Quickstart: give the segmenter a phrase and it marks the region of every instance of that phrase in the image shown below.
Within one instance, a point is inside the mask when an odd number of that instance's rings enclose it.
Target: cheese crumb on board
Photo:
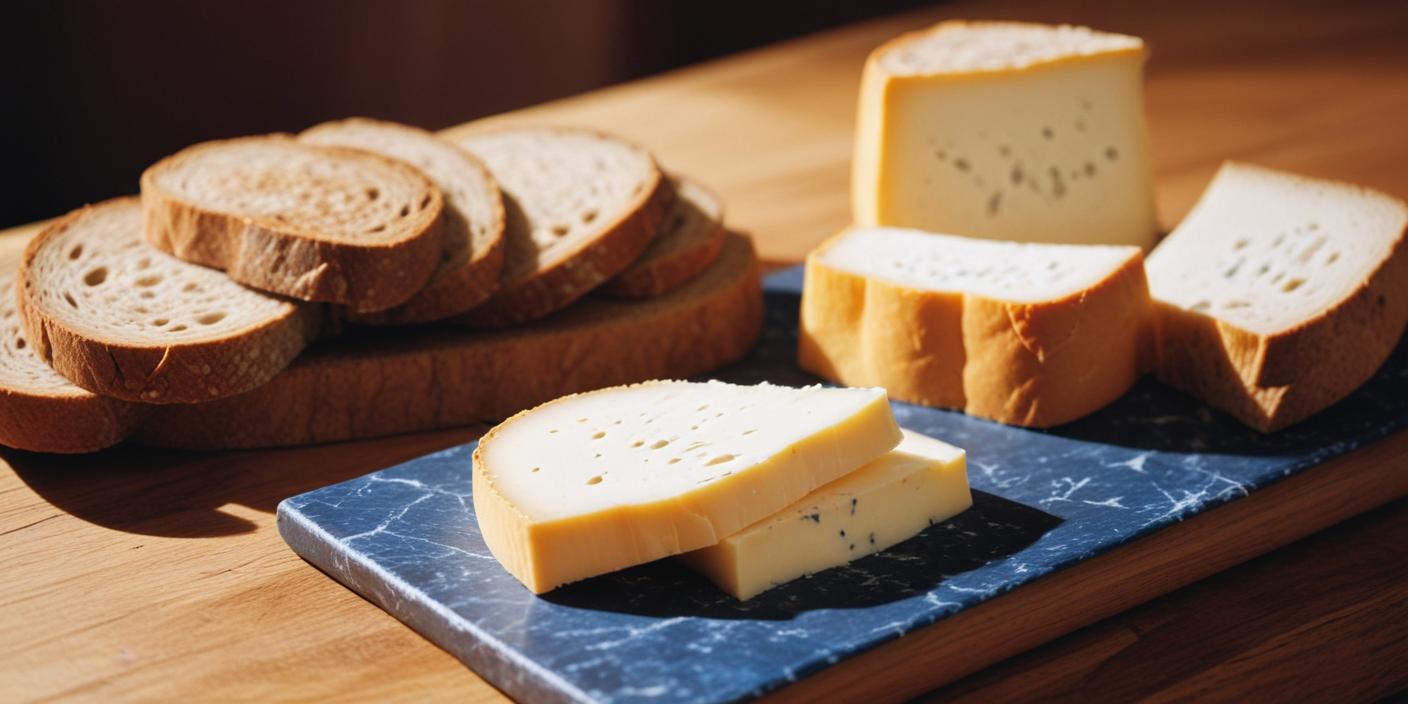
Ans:
[[[716,382],[659,381],[568,396],[512,417],[486,434],[474,453],[473,498],[481,532],[493,555],[533,592],[541,593],[567,583],[711,545],[891,450],[902,439],[883,389],[792,388],[768,385],[739,386]]]
[[[890,225],[987,238],[1035,242],[1153,246],[1157,231],[1142,93],[1145,46],[1139,38],[1076,27],[1002,22],[945,22],[926,30],[902,36],[872,52],[862,79],[852,190],[854,217],[858,225]]]
[[[965,451],[932,438],[906,430],[899,446],[854,472],[824,486],[786,508],[725,539],[719,544],[683,555],[680,559],[735,597],[744,601],[773,587],[886,549],[918,534],[928,526],[947,520],[970,507],[973,499],[967,482]]]

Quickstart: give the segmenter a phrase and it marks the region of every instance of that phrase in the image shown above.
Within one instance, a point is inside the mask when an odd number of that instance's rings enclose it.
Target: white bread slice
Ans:
[[[480,531],[488,548],[506,570],[536,594],[564,584],[708,546],[780,510],[819,487],[848,474],[895,447],[902,438],[883,389],[793,388],[768,385],[740,386],[720,382],[653,381],[563,397],[516,415],[493,428],[481,439],[473,454],[473,502]]]
[[[618,139],[591,130],[559,128],[501,127],[465,132],[452,139],[484,162],[503,190],[507,212],[507,255],[501,287],[487,302],[464,315],[460,321],[474,326],[499,327],[540,318],[577,300],[621,271],[641,255],[658,230],[670,195],[668,184],[647,151]]]
[[[76,386],[54,371],[42,361],[26,338],[16,304],[13,260],[3,262],[4,273],[0,273],[0,445],[36,452],[63,453],[93,452],[121,442],[144,418],[150,407],[97,395]]]
[[[1405,242],[1408,206],[1394,197],[1355,186],[1231,162],[1225,163],[1190,214],[1148,258],[1148,276],[1159,319],[1158,372],[1160,379],[1228,412],[1255,429],[1268,433],[1298,422],[1343,398],[1370,378],[1393,350],[1408,323],[1408,246]]]
[[[206,404],[160,407],[138,432],[137,441],[150,445],[204,450],[279,446],[340,441],[446,428],[499,420],[559,396],[654,378],[684,378],[706,373],[743,356],[756,344],[762,325],[763,304],[756,258],[748,238],[731,234],[718,261],[696,279],[668,294],[640,302],[589,297],[548,318],[503,331],[432,328],[407,329],[396,335],[355,336],[320,342],[269,383],[244,394]]]
[[[365,151],[304,144],[287,135],[270,135],[209,142],[192,146],[151,166],[142,175],[143,234],[151,244],[186,261],[222,269],[233,279],[255,288],[303,300],[342,304],[362,313],[383,310],[406,302],[426,284],[441,258],[442,193],[424,174],[404,163]]]
[[[798,359],[802,368],[848,386],[886,386],[893,398],[923,405],[963,409],[966,413],[1020,426],[1049,428],[1092,413],[1122,395],[1150,365],[1152,331],[1148,290],[1138,246],[1026,244],[974,239],[893,228],[859,227],[845,230],[808,255],[801,309]]]
[[[682,285],[710,266],[721,251],[726,235],[723,220],[724,208],[720,198],[694,180],[673,175],[670,179],[675,197],[657,235],[641,256],[627,268],[600,288],[600,293],[621,298],[646,298],[660,295]]]
[[[350,321],[366,324],[413,324],[445,319],[464,312],[485,300],[497,288],[504,259],[504,208],[499,188],[482,163],[463,149],[426,131],[405,125],[362,118],[354,118],[318,125],[298,135],[301,141],[327,146],[341,146],[368,150],[411,164],[429,176],[441,190],[444,197],[443,251],[439,264],[427,285],[407,302],[389,310],[366,314],[348,314]]]
[[[17,303],[23,316],[28,344],[60,374],[86,390],[120,399],[153,403],[189,403],[211,400],[244,392],[268,381],[304,348],[317,332],[321,313],[317,307],[297,304],[240,286],[219,272],[176,259],[148,246],[140,236],[141,206],[135,196],[111,200],[76,211],[46,227],[28,244],[20,270]]]

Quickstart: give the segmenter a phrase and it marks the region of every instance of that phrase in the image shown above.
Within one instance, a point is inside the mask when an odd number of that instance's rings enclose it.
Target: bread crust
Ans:
[[[290,135],[270,135],[209,142],[190,147],[149,167],[141,176],[143,235],[150,244],[180,259],[225,271],[230,278],[251,287],[306,301],[343,304],[358,312],[376,312],[404,303],[422,289],[434,272],[442,250],[443,198],[439,189],[420,172],[403,163],[371,152],[341,147],[325,147],[300,144]],[[393,241],[358,243],[328,241],[312,231],[298,229],[270,218],[255,218],[204,208],[161,189],[156,182],[157,173],[196,152],[246,140],[287,140],[304,148],[356,154],[359,158],[380,160],[419,179],[431,201],[404,238]]]
[[[744,236],[730,235],[720,260],[700,277],[668,295],[642,302],[587,300],[537,323],[503,331],[424,330],[391,337],[347,341],[310,351],[267,385],[224,400],[190,406],[170,406],[159,409],[137,433],[138,441],[149,445],[195,449],[248,448],[330,442],[460,426],[502,419],[562,395],[656,378],[682,378],[707,372],[743,356],[756,343],[762,327],[763,307],[758,266],[751,243]]]
[[[322,310],[316,306],[289,304],[283,313],[261,324],[218,339],[176,345],[138,344],[88,335],[69,328],[35,304],[34,293],[42,284],[32,273],[31,262],[47,240],[92,210],[127,203],[131,198],[118,198],[81,209],[51,223],[27,245],[17,280],[17,304],[27,336],[36,353],[55,370],[80,388],[115,399],[156,404],[204,402],[240,393],[267,382],[297,356],[319,332]]]
[[[33,452],[71,454],[95,452],[116,445],[127,437],[149,415],[150,407],[92,394],[51,395],[20,389],[0,387],[0,445]]]
[[[300,138],[314,137],[314,142],[323,135],[335,140],[339,129],[346,126],[370,125],[382,130],[403,131],[418,139],[433,139],[462,157],[467,167],[475,169],[482,179],[493,186],[491,221],[484,226],[491,233],[486,246],[476,247],[471,238],[469,259],[454,271],[435,277],[409,300],[392,308],[363,314],[349,309],[342,317],[351,322],[370,325],[398,325],[417,324],[442,320],[465,312],[486,300],[498,288],[505,257],[504,233],[506,221],[502,195],[486,166],[475,156],[452,142],[415,127],[365,118],[352,118],[318,125],[304,131]],[[449,206],[449,200],[445,199],[443,234],[460,229],[469,237],[468,222],[452,228],[452,219],[463,219],[464,215]]]
[[[655,236],[673,197],[673,190],[657,165],[647,184],[616,220],[603,226],[595,238],[583,241],[554,264],[517,283],[505,283],[484,303],[453,320],[472,327],[500,328],[537,319],[566,306],[595,289],[627,267],[639,257]],[[626,140],[596,130],[572,129],[628,144]],[[522,129],[515,127],[489,127],[485,131]]]
[[[598,291],[606,295],[622,298],[649,298],[662,295],[686,283],[705,270],[716,260],[722,250],[727,235],[720,204],[720,213],[707,237],[689,246],[678,248],[664,255],[644,260],[638,260],[601,286]],[[723,203],[717,195],[697,183],[691,183],[691,187],[703,191],[718,204]]]
[[[1369,380],[1392,353],[1408,324],[1408,230],[1400,232],[1388,256],[1374,272],[1343,300],[1293,327],[1268,335],[1258,334],[1204,314],[1155,300],[1158,328],[1158,379],[1225,411],[1252,428],[1267,434],[1293,425],[1339,401]]]
[[[1136,251],[1116,270],[1095,285],[1064,298],[1033,303],[1006,302],[976,295],[916,289],[828,267],[821,255],[828,245],[824,244],[807,257],[797,360],[805,370],[846,386],[885,386],[893,399],[930,406],[960,409],[969,414],[1024,427],[1052,427],[1084,417],[1115,400],[1152,366],[1152,318],[1142,256]]]

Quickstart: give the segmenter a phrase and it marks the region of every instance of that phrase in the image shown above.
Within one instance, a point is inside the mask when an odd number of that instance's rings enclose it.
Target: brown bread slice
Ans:
[[[641,256],[627,268],[600,288],[600,293],[621,298],[646,298],[661,295],[682,285],[709,267],[718,256],[722,249],[726,234],[723,222],[723,204],[720,198],[697,182],[684,177],[672,176],[671,181],[675,197],[658,234]]]
[[[458,320],[474,326],[500,327],[537,319],[571,304],[627,267],[641,255],[659,229],[671,192],[649,152],[616,138],[589,130],[561,128],[503,127],[468,131],[451,139],[484,161],[503,191],[508,216],[506,260],[501,288],[490,299]]]
[[[146,245],[140,234],[141,206],[135,197],[111,200],[76,211],[46,227],[28,245],[20,268],[17,303],[24,320],[27,344],[60,374],[85,390],[115,398],[152,403],[190,403],[212,400],[244,392],[268,381],[291,361],[317,333],[321,310],[242,287],[217,271],[181,261]]]
[[[8,257],[0,274],[0,445],[37,452],[76,453],[97,451],[120,442],[145,417],[150,407],[97,395],[75,386],[44,363],[27,340],[16,305],[14,259]]]
[[[758,267],[750,241],[730,234],[720,258],[703,274],[672,293],[639,302],[588,298],[551,317],[513,329],[489,332],[446,329],[409,329],[395,336],[382,335],[323,342],[266,385],[240,396],[192,406],[162,406],[143,427],[135,439],[150,445],[198,449],[250,448],[348,440],[467,425],[504,418],[562,395],[655,378],[682,378],[705,373],[741,357],[752,348],[761,330],[763,310]]]
[[[443,252],[437,268],[426,286],[407,302],[389,310],[366,314],[349,314],[348,319],[363,324],[410,324],[441,320],[464,312],[485,300],[497,288],[504,259],[504,208],[499,188],[482,163],[463,149],[426,131],[405,125],[362,118],[355,118],[321,124],[301,133],[299,139],[307,143],[364,149],[409,163],[431,177],[444,196]]]
[[[287,135],[271,135],[210,142],[192,146],[149,167],[141,178],[144,235],[151,244],[186,261],[222,269],[233,279],[255,288],[302,300],[342,304],[362,313],[383,310],[404,303],[426,285],[440,260],[443,200],[440,190],[423,174],[408,164],[365,151],[305,144]]]
[[[1339,401],[1371,378],[1396,346],[1408,322],[1408,205],[1399,199],[1357,186],[1230,162],[1224,165],[1185,220],[1150,255],[1147,266],[1159,324],[1158,378],[1230,413],[1257,431],[1269,432],[1292,425]]]

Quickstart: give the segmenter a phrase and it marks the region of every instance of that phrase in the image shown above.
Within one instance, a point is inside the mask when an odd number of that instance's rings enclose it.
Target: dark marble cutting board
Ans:
[[[654,563],[535,596],[500,568],[481,541],[472,510],[469,446],[453,448],[385,470],[287,499],[278,508],[279,531],[298,554],[447,650],[511,696],[528,701],[711,702],[752,698],[1028,583],[1252,492],[1408,426],[1408,344],[1402,344],[1376,378],[1352,397],[1305,423],[1274,435],[1263,436],[1147,378],[1114,405],[1084,420],[1050,431],[1026,431],[943,411],[895,403],[900,424],[966,448],[975,503],[971,510],[883,553],[778,588],[741,604],[671,560]],[[800,271],[794,268],[768,278],[768,329],[753,356],[715,376],[734,382],[816,383],[793,365]]]

